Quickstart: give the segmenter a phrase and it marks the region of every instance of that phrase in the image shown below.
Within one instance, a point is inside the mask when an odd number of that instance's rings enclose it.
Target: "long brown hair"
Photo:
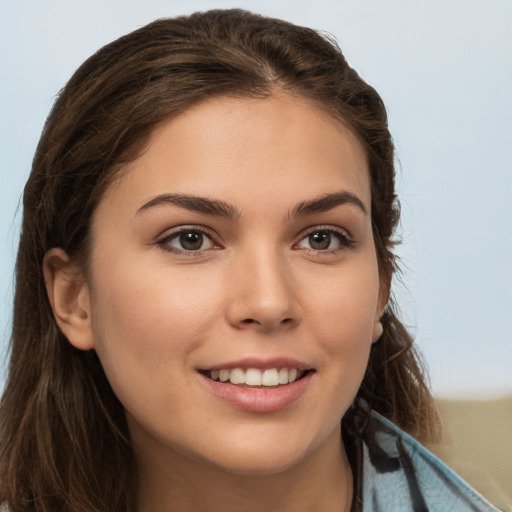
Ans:
[[[83,64],[61,92],[45,125],[24,193],[24,214],[16,270],[16,288],[9,374],[0,412],[0,500],[17,511],[127,511],[134,510],[136,473],[124,411],[107,380],[95,352],[81,352],[69,344],[55,323],[43,281],[42,260],[51,247],[60,247],[83,266],[87,265],[88,235],[93,212],[107,186],[127,163],[141,153],[155,126],[205,98],[219,94],[266,98],[278,90],[305,97],[349,126],[357,134],[367,153],[371,176],[372,222],[381,278],[388,285],[396,269],[393,238],[399,217],[399,207],[394,188],[394,150],[387,124],[386,111],[379,95],[349,67],[336,43],[312,30],[238,10],[200,12],[187,17],[158,20],[105,46]],[[431,438],[438,420],[410,335],[399,321],[391,300],[382,319],[384,332],[371,351],[369,366],[358,394],[374,408],[406,430],[423,439]]]

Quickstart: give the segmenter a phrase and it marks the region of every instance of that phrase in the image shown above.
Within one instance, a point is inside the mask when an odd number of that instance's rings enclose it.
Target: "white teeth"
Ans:
[[[304,375],[304,371],[293,368],[274,368],[262,370],[255,368],[249,368],[245,371],[240,367],[231,369],[212,370],[209,377],[213,380],[219,380],[222,382],[229,382],[236,385],[259,386],[265,386],[269,387],[287,384],[295,381]]]
[[[240,368],[235,368],[231,370],[229,379],[232,384],[245,384],[245,376],[244,371]]]
[[[258,386],[262,385],[262,374],[260,370],[252,368],[250,368],[246,370],[245,375],[245,384],[251,386]]]
[[[280,368],[278,376],[279,384],[287,384],[288,382],[288,369],[286,368]]]
[[[277,386],[279,383],[278,373],[277,369],[266,369],[263,373],[261,379],[261,381],[262,385],[267,386]]]

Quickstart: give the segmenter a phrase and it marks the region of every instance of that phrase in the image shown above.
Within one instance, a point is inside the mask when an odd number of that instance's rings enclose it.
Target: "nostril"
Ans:
[[[249,318],[245,318],[247,319],[242,320],[241,324],[246,325],[250,325],[254,324],[259,325],[263,325],[263,323],[255,319]],[[293,323],[293,318],[289,317],[287,317],[278,322],[280,324],[288,324]]]
[[[251,324],[255,323],[256,324],[261,324],[258,321],[250,318],[247,318],[242,321],[243,324]]]

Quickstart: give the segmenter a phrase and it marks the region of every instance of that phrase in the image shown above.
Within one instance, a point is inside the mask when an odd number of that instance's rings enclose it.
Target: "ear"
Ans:
[[[77,267],[73,264],[65,251],[59,248],[53,248],[46,253],[43,263],[43,269],[46,289],[56,322],[66,337],[73,346],[81,350],[91,350],[94,346],[91,325],[91,314],[89,290],[86,279]]]
[[[372,335],[372,343],[376,343],[379,339],[383,333],[383,326],[381,320],[389,299],[390,287],[390,282],[386,279],[381,278],[380,281],[379,293],[374,324]]]

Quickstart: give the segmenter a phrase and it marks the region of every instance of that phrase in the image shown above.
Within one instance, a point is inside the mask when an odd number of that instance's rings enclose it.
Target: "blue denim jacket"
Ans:
[[[361,421],[360,472],[359,507],[353,508],[364,512],[494,512],[499,511],[443,463],[414,439],[373,410],[370,415],[366,413]]]

